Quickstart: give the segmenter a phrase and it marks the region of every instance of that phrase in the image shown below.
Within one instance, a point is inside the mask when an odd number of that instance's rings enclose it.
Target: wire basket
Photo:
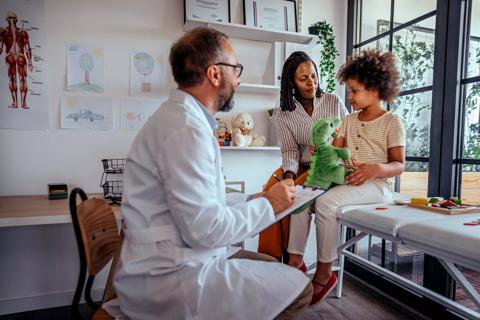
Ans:
[[[104,169],[101,180],[100,187],[102,187],[104,192],[104,198],[110,200],[112,204],[116,204],[120,205],[121,203],[123,191],[123,175],[125,164],[125,159],[102,159],[103,169]]]
[[[118,174],[123,173],[125,166],[125,159],[102,159],[103,169],[104,167],[104,173],[111,174]]]
[[[112,203],[117,204],[121,204],[122,197],[123,191],[123,181],[119,180],[115,180],[117,181],[106,181],[102,186],[102,187],[104,191],[104,197],[105,199],[109,199]]]

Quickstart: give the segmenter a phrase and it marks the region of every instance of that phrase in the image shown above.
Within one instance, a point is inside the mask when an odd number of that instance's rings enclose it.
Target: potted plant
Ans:
[[[318,36],[317,44],[320,44],[321,48],[321,57],[318,63],[319,81],[322,83],[326,84],[325,92],[334,92],[336,83],[335,80],[335,59],[339,54],[334,42],[335,38],[332,26],[328,22],[324,21],[320,21],[312,25],[308,29],[309,33]]]

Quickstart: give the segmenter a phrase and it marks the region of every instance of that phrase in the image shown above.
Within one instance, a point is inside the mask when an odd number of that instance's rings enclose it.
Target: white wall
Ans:
[[[129,49],[161,50],[164,54],[166,87],[164,91],[165,97],[174,85],[168,63],[169,48],[175,39],[182,35],[183,13],[183,1],[152,0],[132,1],[74,1],[46,0],[47,49],[49,68],[49,90],[50,130],[39,131],[2,129],[0,136],[0,195],[46,194],[47,183],[62,181],[67,183],[70,189],[78,185],[88,192],[100,192],[99,184],[102,170],[100,160],[104,158],[125,157],[136,132],[118,130],[119,100],[128,95],[129,65]],[[105,50],[105,96],[112,97],[114,106],[114,131],[105,131],[64,130],[59,128],[59,96],[64,93],[66,73],[65,45],[68,41],[103,45]],[[244,153],[225,151],[225,171],[228,180],[246,180],[248,193],[259,190],[272,168],[279,164],[279,152]],[[341,1],[322,1],[321,6],[316,0],[304,1],[304,33],[309,24],[325,19],[333,24],[336,35],[336,44],[341,54],[337,61],[338,66],[345,59],[346,4]],[[266,44],[248,41],[232,40],[237,48],[239,60],[246,65],[244,82],[261,82],[261,74],[254,71],[263,70],[269,48]],[[235,111],[252,111],[259,126],[256,131],[266,135],[264,109],[275,105],[277,96],[237,94]],[[232,4],[234,22],[240,22],[243,16],[238,10],[242,8],[240,0],[234,0]],[[255,163],[255,166],[245,165],[241,158],[253,156],[264,159]],[[337,87],[337,93],[343,97],[343,90]]]
[[[302,3],[303,7],[302,12],[302,33],[308,33],[308,27],[317,22],[324,20],[332,25],[335,37],[335,45],[339,53],[335,63],[335,74],[346,59],[346,45],[347,23],[347,1],[335,1],[331,0],[327,1],[307,1],[303,0]],[[337,84],[335,92],[343,101],[344,98],[344,86]],[[317,63],[320,59],[320,51],[318,45],[314,50],[313,58]]]
[[[46,194],[48,182],[65,181],[71,188],[79,186],[90,192],[100,192],[99,184],[102,171],[100,159],[124,157],[137,132],[118,131],[119,99],[128,96],[129,63],[129,49],[162,50],[164,54],[166,81],[165,96],[174,87],[167,58],[170,46],[182,34],[183,16],[183,0],[177,0],[106,0],[100,1],[46,0],[47,48],[49,66],[50,130],[41,131],[0,129],[0,195]],[[0,314],[69,304],[76,284],[78,258],[71,224],[49,225],[0,229]],[[114,131],[80,131],[59,129],[59,98],[65,87],[66,67],[65,46],[66,42],[74,42],[103,45],[105,52],[105,96],[112,97],[114,105]],[[223,150],[222,154],[227,180],[246,180],[247,193],[259,191],[273,169],[280,165],[280,151],[227,151]],[[341,54],[336,64],[341,64],[345,56],[346,5],[343,1],[329,0],[322,1],[304,0],[304,32],[309,24],[325,19],[333,24],[336,36],[336,43]],[[232,40],[240,61],[246,65],[244,81],[261,81],[261,76],[255,70],[264,70],[269,49],[269,45],[248,41]],[[278,98],[274,95],[255,95],[240,93],[236,95],[236,111],[248,111],[253,113],[260,133],[266,134],[265,109],[274,106]],[[242,8],[240,0],[233,0],[231,8]],[[255,239],[247,243],[248,249],[256,249]],[[235,23],[244,17],[238,12],[233,15]],[[97,288],[103,287],[102,276]],[[337,89],[338,94],[343,97],[343,90]]]
[[[168,50],[173,41],[182,34],[183,14],[183,1],[152,0],[132,1],[76,1],[46,0],[47,55],[49,66],[50,130],[40,131],[16,130],[1,130],[0,141],[1,164],[0,169],[0,195],[46,194],[48,182],[65,181],[71,188],[79,186],[90,192],[100,192],[101,158],[124,157],[136,133],[118,130],[119,99],[128,96],[129,64],[129,49],[159,50],[165,53],[164,61],[168,66]],[[105,52],[105,96],[112,97],[114,104],[114,131],[59,130],[59,98],[65,88],[66,70],[66,51],[65,46],[67,42],[74,42],[103,45]],[[168,75],[167,83],[170,88],[175,84]],[[170,69],[167,65],[165,74],[170,74]]]

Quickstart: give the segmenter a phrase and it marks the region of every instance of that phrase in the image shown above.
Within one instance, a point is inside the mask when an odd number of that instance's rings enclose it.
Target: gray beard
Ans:
[[[232,110],[234,106],[234,103],[233,96],[232,96],[225,102],[219,110],[219,111],[224,112],[228,112]]]

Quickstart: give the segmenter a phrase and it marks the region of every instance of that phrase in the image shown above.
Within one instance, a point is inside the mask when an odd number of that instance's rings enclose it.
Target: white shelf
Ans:
[[[227,146],[220,146],[220,149],[223,150],[239,150],[258,151],[270,151],[268,150],[276,151],[280,151],[280,147],[276,146],[272,146],[254,147],[245,147]]]
[[[240,83],[240,84],[236,91],[238,92],[247,93],[269,94],[274,95],[278,95],[280,91],[280,87],[272,85],[258,84],[244,83]]]
[[[197,27],[207,27],[215,29],[224,33],[233,38],[266,42],[286,42],[304,44],[311,44],[316,39],[316,35],[307,35],[294,32],[269,30],[260,28],[250,27],[243,25],[231,23],[224,23],[200,20],[196,19],[187,19],[183,27],[183,31],[189,31]]]

